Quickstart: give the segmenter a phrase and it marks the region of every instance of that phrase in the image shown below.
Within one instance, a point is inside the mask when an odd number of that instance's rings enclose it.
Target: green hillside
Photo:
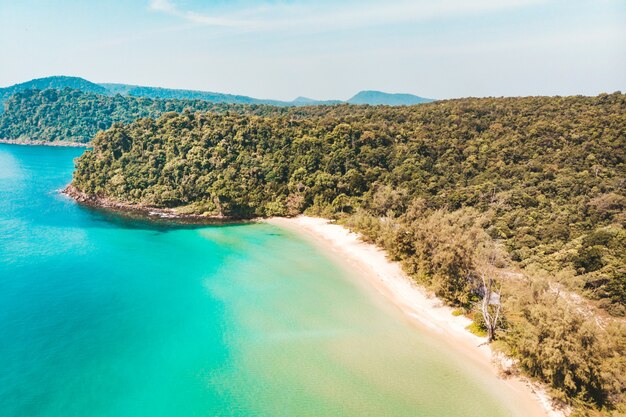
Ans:
[[[60,90],[67,88],[78,90],[88,93],[94,93],[113,96],[118,94],[124,96],[157,99],[200,100],[216,103],[243,104],[261,104],[277,106],[295,106],[332,105],[344,103],[354,104],[385,105],[411,105],[434,101],[409,94],[391,94],[375,91],[362,91],[347,101],[337,100],[317,100],[303,97],[299,97],[291,101],[286,101],[266,99],[260,99],[246,96],[204,91],[142,86],[116,83],[103,83],[97,84],[79,77],[57,76],[53,76],[33,80],[0,89],[0,113],[3,109],[2,104],[14,94],[29,89],[43,90],[48,89],[56,89]]]
[[[376,111],[375,107],[369,108],[329,102],[324,106],[316,106],[309,101],[301,100],[297,106],[274,106],[258,104],[226,103],[221,101],[191,100],[174,98],[164,99],[152,99],[119,94],[105,95],[66,88],[62,90],[54,89],[44,90],[24,90],[15,94],[5,102],[5,112],[0,115],[0,139],[12,141],[66,142],[88,143],[98,131],[107,129],[117,122],[128,123],[142,117],[157,117],[166,112],[181,112],[187,109],[191,111],[231,112],[270,116],[282,114],[292,118],[320,117],[326,115],[348,116],[350,114],[368,114]]]
[[[98,131],[107,129],[117,122],[128,123],[143,117],[156,117],[167,112],[181,112],[186,109],[208,111],[244,111],[245,106],[236,106],[199,100],[187,100],[169,99],[161,100],[132,97],[124,97],[120,95],[110,96],[67,89],[61,90],[50,89],[46,90],[26,90],[13,95],[5,104],[5,112],[0,115],[0,139],[18,141],[65,142],[88,143]]]
[[[99,84],[113,94],[120,94],[125,96],[150,98],[155,99],[201,100],[216,103],[247,104],[264,104],[282,106],[292,105],[291,103],[277,100],[270,100],[258,99],[246,96],[192,90],[174,89],[128,85],[124,84]]]
[[[35,79],[8,87],[4,88],[0,88],[0,112],[3,112],[3,103],[9,99],[12,95],[26,90],[35,89],[39,90],[52,89],[62,89],[67,88],[79,90],[83,92],[102,94],[109,94],[108,90],[104,87],[86,80],[78,77],[60,76],[52,76],[43,78]]]

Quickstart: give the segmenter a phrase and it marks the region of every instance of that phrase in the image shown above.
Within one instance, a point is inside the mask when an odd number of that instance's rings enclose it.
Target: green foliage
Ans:
[[[26,90],[17,92],[6,101],[4,113],[0,114],[0,139],[11,140],[24,140],[50,142],[67,142],[88,143],[99,130],[106,130],[116,123],[129,123],[139,118],[156,117],[168,112],[199,111],[228,112],[253,112],[271,107],[259,106],[231,105],[198,100],[156,99],[104,95],[65,88],[66,89]]]
[[[61,90],[65,88],[69,88],[85,92],[101,94],[108,94],[107,88],[78,77],[58,76],[52,76],[43,78],[35,79],[22,83],[13,85],[5,88],[0,88],[0,113],[2,113],[3,108],[2,104],[13,95],[22,91],[35,89],[39,90],[52,89],[56,89]]]
[[[605,300],[605,308],[616,315],[624,315],[624,308],[626,297],[626,231],[622,225],[613,225],[597,229],[584,236],[576,254],[572,257],[574,265],[584,275],[581,275],[584,280],[584,289],[587,295],[593,298]],[[613,304],[608,306],[609,301]]]
[[[626,362],[623,356],[626,346],[626,329],[620,323],[613,323],[600,329],[593,319],[584,316],[550,288],[548,284],[540,282],[524,283],[510,288],[506,298],[507,319],[510,324],[509,330],[502,335],[512,348],[512,354],[519,360],[519,364],[527,373],[547,383],[565,399],[574,399],[576,404],[584,406],[592,405],[609,408],[623,404],[626,390]]]
[[[280,105],[285,106],[293,103],[274,100],[270,100],[258,99],[246,96],[235,95],[212,92],[154,87],[141,86],[122,84],[99,84],[106,89],[106,94],[112,95],[119,94],[124,96],[139,97],[154,99],[181,100],[200,100],[215,103],[248,104],[263,104]]]
[[[475,321],[474,320],[471,324],[466,327],[466,330],[475,335],[481,337],[487,337],[488,332],[486,328],[479,323]]]
[[[451,213],[440,209],[431,212],[424,210],[420,200],[419,208],[411,207],[407,213],[399,219],[391,242],[387,242],[387,246],[393,255],[402,261],[407,271],[429,285],[437,295],[456,305],[469,306],[473,299],[478,283],[476,271],[482,251],[490,242],[490,238],[479,225],[477,213],[472,209],[463,209]]]

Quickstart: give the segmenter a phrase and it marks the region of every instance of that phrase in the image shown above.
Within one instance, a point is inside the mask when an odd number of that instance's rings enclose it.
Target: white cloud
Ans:
[[[231,19],[224,16],[210,16],[192,11],[179,9],[175,4],[168,0],[150,0],[149,7],[150,10],[158,12],[162,12],[185,20],[195,24],[211,26],[232,27],[250,26],[250,23],[243,20]]]
[[[211,14],[181,9],[169,0],[150,0],[149,8],[154,11],[161,12],[183,19],[194,24],[210,26],[238,28],[253,31],[305,30],[320,31],[412,22],[462,15],[479,14],[528,6],[541,3],[545,0],[510,0],[506,1],[496,0],[441,0],[437,1],[425,0],[401,0],[392,3],[388,1],[367,1],[331,6],[327,4],[323,6],[312,4],[304,5],[266,4],[259,7],[240,10],[226,14]]]
[[[176,7],[168,0],[151,0],[149,6],[150,10],[168,13],[172,13],[176,12]]]
[[[241,20],[233,19],[226,16],[211,16],[189,10],[182,10],[169,0],[150,0],[149,8],[153,11],[165,13],[185,20],[195,24],[210,26],[233,27],[250,27],[252,23]]]

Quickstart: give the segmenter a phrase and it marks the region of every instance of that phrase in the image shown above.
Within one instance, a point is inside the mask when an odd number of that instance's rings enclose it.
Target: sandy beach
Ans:
[[[438,299],[416,284],[403,272],[399,263],[388,260],[384,251],[371,244],[362,241],[358,235],[339,225],[333,224],[325,219],[302,216],[294,218],[271,218],[268,222],[293,231],[302,235],[321,248],[344,262],[378,292],[399,309],[405,317],[422,331],[432,332],[442,338],[468,360],[472,361],[496,375],[501,372],[490,346],[486,344],[486,339],[475,335],[465,329],[472,322],[464,316],[454,316],[451,308],[446,306]],[[529,417],[562,417],[566,415],[563,411],[554,409],[545,391],[537,385],[517,376],[500,378],[503,389],[512,390],[518,403],[527,412]]]

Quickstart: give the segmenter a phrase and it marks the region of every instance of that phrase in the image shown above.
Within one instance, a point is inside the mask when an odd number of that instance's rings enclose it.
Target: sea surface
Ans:
[[[257,224],[214,227],[187,227],[133,220],[79,206],[57,192],[71,180],[74,159],[83,149],[0,145],[0,416],[104,417],[281,416],[381,416],[478,417],[525,416],[513,400],[501,394],[494,376],[466,360],[446,343],[409,325],[393,308],[364,288],[344,265],[333,260],[299,236],[271,225]]]

